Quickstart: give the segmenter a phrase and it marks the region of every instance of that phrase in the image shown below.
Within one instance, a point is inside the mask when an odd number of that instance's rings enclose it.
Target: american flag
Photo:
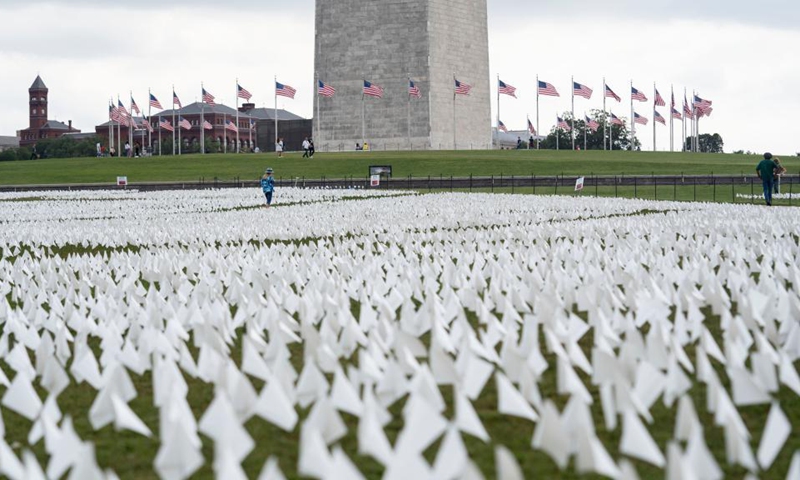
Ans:
[[[252,119],[250,119],[249,122],[250,128],[251,130],[255,130],[256,128],[256,122]]]
[[[673,108],[671,108],[671,112],[672,118],[680,120],[684,119],[680,111],[676,110],[673,106]]]
[[[112,121],[119,121],[120,114],[118,108],[116,108],[112,101],[109,105],[109,116]]]
[[[173,92],[173,106],[176,105],[180,108],[182,108],[182,105],[178,97],[174,91]]]
[[[174,132],[174,128],[173,127],[169,121],[165,119],[162,119],[159,124],[160,128],[164,129],[168,131]]]
[[[538,95],[553,96],[559,97],[560,96],[553,85],[549,83],[541,81],[538,81]]]
[[[276,83],[276,95],[281,96],[287,97],[293,99],[294,99],[296,93],[296,89],[295,89],[290,86],[277,82]]]
[[[506,127],[502,121],[498,120],[498,130],[501,131],[502,131],[507,133],[508,131]]]
[[[709,116],[713,110],[711,106],[712,102],[701,98],[697,95],[694,95],[693,100],[693,106],[697,111],[698,117]]]
[[[590,100],[593,90],[577,82],[573,82],[573,89],[574,95],[580,96]]]
[[[593,132],[595,132],[599,129],[600,125],[597,121],[586,116],[585,119],[586,127]]]
[[[203,129],[208,130],[212,130],[213,128],[213,126],[206,120],[204,120],[203,123]]]
[[[560,128],[566,131],[570,131],[571,129],[570,125],[563,119],[561,117],[557,117],[557,128]]]
[[[419,88],[418,88],[413,80],[409,80],[409,88],[408,92],[411,97],[417,98],[421,98],[421,92]]]
[[[670,108],[673,110],[676,104],[675,103],[674,90],[671,94],[671,103]]]
[[[121,100],[118,100],[118,112],[120,116],[121,117],[126,117],[130,115],[121,102]]]
[[[162,105],[160,103],[157,99],[153,94],[149,94],[149,103],[151,107],[159,109],[163,109]]]
[[[528,124],[528,128],[529,132],[533,135],[536,135],[536,131],[533,125],[530,120],[529,118],[527,122]]]
[[[238,130],[237,125],[230,121],[231,120],[226,120],[226,122],[225,129],[230,130],[234,132],[237,132]]]
[[[658,106],[666,106],[666,104],[664,100],[661,96],[657,89],[655,91],[655,105]]]
[[[455,94],[460,95],[469,95],[470,91],[472,87],[471,86],[456,79],[455,80]]]
[[[149,132],[152,133],[153,133],[154,130],[149,120],[150,119],[144,118],[143,121],[144,125]]]
[[[665,119],[659,112],[654,110],[654,119],[655,121],[664,125],[666,125],[666,123]]]
[[[638,124],[647,125],[649,121],[646,117],[642,116],[637,113],[634,112],[634,122]]]
[[[613,114],[612,112],[611,115],[610,122],[613,126],[614,125],[624,126],[624,122]]]
[[[499,84],[498,85],[498,93],[508,95],[513,97],[516,98],[515,92],[516,88],[508,84],[507,84],[501,80],[498,80]]]
[[[647,98],[644,94],[644,93],[640,91],[633,87],[631,87],[631,99],[633,100],[637,100],[641,102],[646,102]]]
[[[334,96],[335,92],[335,88],[327,84],[320,80],[318,80],[318,95],[326,97],[330,97]]]
[[[215,97],[203,88],[202,89],[202,102],[203,102],[209,105],[215,105],[214,101]]]
[[[245,89],[240,85],[237,82],[237,97],[242,98],[247,101],[248,100],[252,97],[251,93]]]
[[[605,85],[605,97],[612,98],[619,102],[621,101],[621,98],[607,85]]]
[[[184,129],[189,130],[192,128],[191,123],[187,120],[182,117],[179,117],[179,120],[178,125]]]
[[[371,96],[379,98],[382,98],[383,94],[383,88],[377,85],[371,83],[365,80],[363,82],[363,89],[362,91],[364,95]]]
[[[139,114],[141,113],[141,112],[138,106],[132,96],[131,97],[131,112],[135,112],[134,111]]]
[[[684,105],[683,107],[685,116],[690,119],[694,119],[694,115],[692,110],[690,107],[685,97],[684,99]]]

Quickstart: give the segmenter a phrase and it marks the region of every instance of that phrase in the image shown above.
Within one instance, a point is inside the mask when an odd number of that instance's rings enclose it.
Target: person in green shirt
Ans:
[[[774,186],[773,176],[777,166],[772,159],[772,154],[768,152],[764,154],[764,159],[757,165],[756,170],[758,176],[762,181],[764,196],[767,205],[771,207],[772,201],[772,193]]]

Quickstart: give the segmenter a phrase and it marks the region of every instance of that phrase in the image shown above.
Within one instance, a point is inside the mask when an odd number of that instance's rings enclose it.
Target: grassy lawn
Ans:
[[[99,183],[114,183],[117,176],[127,176],[130,183],[162,181],[197,181],[202,177],[205,181],[241,179],[248,180],[258,179],[267,166],[274,167],[276,178],[321,178],[366,177],[369,165],[393,165],[393,177],[422,176],[556,175],[602,175],[753,174],[760,157],[728,154],[700,154],[645,152],[517,150],[494,151],[369,152],[319,153],[312,159],[303,159],[300,153],[288,153],[281,159],[272,154],[229,154],[170,156],[131,159],[93,158],[0,162],[0,185]],[[783,157],[782,161],[791,174],[800,172],[800,157]]]

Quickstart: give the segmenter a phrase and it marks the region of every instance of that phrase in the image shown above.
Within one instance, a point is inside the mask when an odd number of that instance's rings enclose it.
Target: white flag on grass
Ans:
[[[579,177],[576,181],[575,187],[575,191],[580,191],[583,189],[584,185],[584,177]]]

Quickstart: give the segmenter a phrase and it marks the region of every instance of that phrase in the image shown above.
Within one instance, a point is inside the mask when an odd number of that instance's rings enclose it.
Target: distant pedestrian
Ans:
[[[532,134],[529,139],[528,145],[528,149],[532,149],[534,144],[535,139],[534,138]]]
[[[313,158],[315,152],[315,148],[314,144],[313,139],[309,139],[309,148],[310,158]]]
[[[271,204],[274,191],[274,185],[273,168],[267,168],[261,180],[261,187],[266,199],[266,203],[265,208],[269,208]]]
[[[772,194],[774,186],[774,176],[777,165],[772,159],[772,154],[768,152],[764,154],[764,159],[757,165],[756,169],[758,177],[762,180],[763,191],[766,205],[771,206],[772,204]]]
[[[127,143],[127,140],[124,146],[125,154],[126,157],[130,157],[131,155],[131,147],[128,141]]]
[[[516,149],[521,149],[522,147],[522,142],[521,137],[518,136],[517,141]]]
[[[302,147],[304,151],[303,158],[307,158],[309,157],[310,143],[307,136],[302,143]]]
[[[37,146],[35,143],[32,147],[31,153],[30,160],[33,160],[38,159]]]
[[[786,173],[787,169],[781,165],[779,157],[774,157],[773,161],[776,165],[776,169],[775,169],[773,178],[774,188],[774,194],[780,194],[781,176]]]
[[[278,157],[282,157],[282,155],[284,147],[284,143],[282,138],[279,138],[277,143],[276,146],[276,152],[278,153]]]

